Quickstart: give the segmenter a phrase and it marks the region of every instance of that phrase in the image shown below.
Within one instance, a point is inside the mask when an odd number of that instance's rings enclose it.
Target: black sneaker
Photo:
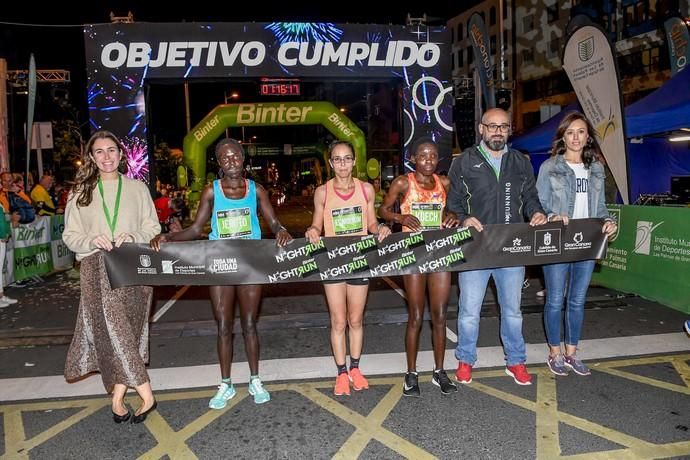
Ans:
[[[443,394],[449,394],[453,392],[457,392],[457,387],[449,378],[444,370],[436,370],[433,372],[432,383],[440,388]]]
[[[403,388],[403,396],[420,397],[420,390],[418,382],[418,377],[417,373],[411,372],[406,373]]]

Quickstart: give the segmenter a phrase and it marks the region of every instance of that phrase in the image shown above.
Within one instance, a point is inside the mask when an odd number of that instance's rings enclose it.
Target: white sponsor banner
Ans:
[[[36,219],[32,222],[27,224],[23,224],[17,227],[12,230],[13,235],[14,247],[19,248],[24,248],[40,244],[48,243],[51,241],[50,222],[50,218],[46,216],[36,216]]]
[[[605,34],[596,26],[586,25],[573,32],[565,46],[563,65],[585,114],[598,133],[602,150],[625,204],[629,202],[627,166],[627,156],[619,81],[611,47]]]
[[[53,265],[53,269],[67,269],[72,268],[74,260],[74,253],[68,249],[65,243],[61,240],[51,241],[51,248]]]

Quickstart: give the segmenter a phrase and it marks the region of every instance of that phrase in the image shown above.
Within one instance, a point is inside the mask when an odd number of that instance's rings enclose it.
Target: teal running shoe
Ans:
[[[248,389],[249,394],[253,396],[255,404],[262,404],[268,402],[270,399],[270,395],[268,391],[263,387],[261,380],[257,377],[252,379],[249,384]]]
[[[209,401],[209,408],[219,410],[225,408],[228,400],[232,399],[236,395],[236,391],[233,385],[222,382],[218,387],[218,390],[214,397]]]

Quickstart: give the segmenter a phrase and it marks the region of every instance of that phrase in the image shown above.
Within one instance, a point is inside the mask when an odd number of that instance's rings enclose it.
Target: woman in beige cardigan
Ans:
[[[125,149],[115,135],[106,131],[98,131],[89,140],[66,208],[63,240],[81,262],[81,296],[78,316],[73,339],[66,359],[65,376],[68,381],[75,380],[95,371],[100,371],[106,391],[112,392],[112,412],[115,423],[127,422],[141,423],[156,406],[145,364],[148,360],[148,319],[152,296],[152,287],[138,286],[111,289],[103,258],[103,251],[110,251],[126,242],[146,243],[161,231],[150,193],[144,183],[124,177],[119,170],[126,170]],[[128,387],[134,387],[143,402],[133,416],[123,401]]]

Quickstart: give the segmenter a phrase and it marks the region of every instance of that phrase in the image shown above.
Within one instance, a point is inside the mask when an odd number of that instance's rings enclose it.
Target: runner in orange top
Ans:
[[[392,183],[379,212],[383,219],[401,224],[404,231],[411,232],[454,227],[459,223],[455,214],[446,210],[446,198],[450,185],[449,178],[434,174],[438,164],[438,148],[431,138],[421,138],[414,143],[411,149],[411,160],[415,165],[415,172],[397,177]],[[450,381],[443,367],[446,336],[446,317],[451,277],[450,272],[434,272],[436,273],[404,275],[403,279],[407,295],[408,311],[408,319],[406,333],[406,350],[408,371],[406,375],[403,390],[404,396],[420,396],[416,366],[419,336],[421,329],[424,312],[427,284],[429,289],[429,301],[433,330],[433,345],[435,366],[432,381],[445,394],[457,391],[456,385]],[[393,212],[393,208],[397,200],[400,200],[400,214]]]
[[[379,242],[391,233],[390,228],[377,222],[374,205],[375,193],[371,184],[359,180],[353,177],[354,161],[354,148],[348,141],[334,141],[329,147],[329,161],[335,177],[317,188],[314,195],[314,211],[312,225],[305,231],[305,237],[313,244],[318,243],[322,230],[325,236],[345,236],[377,234]],[[363,340],[363,329],[362,324],[368,289],[368,278],[343,281],[325,281],[324,286],[331,322],[331,344],[338,372],[334,390],[334,395],[350,395],[350,381],[355,390],[368,389],[368,382],[359,369]],[[349,372],[346,366],[346,346],[345,331],[347,325],[350,347],[350,365]]]

